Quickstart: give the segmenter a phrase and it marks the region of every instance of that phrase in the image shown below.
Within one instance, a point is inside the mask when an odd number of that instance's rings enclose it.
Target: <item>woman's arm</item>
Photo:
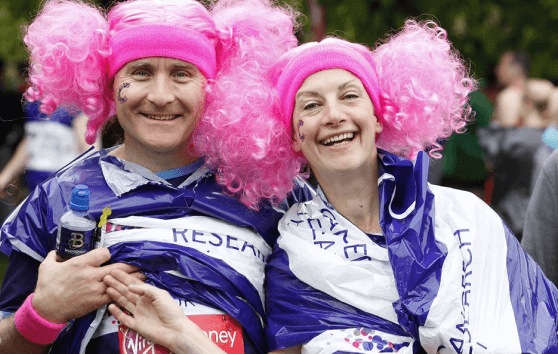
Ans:
[[[132,276],[116,269],[104,278],[104,282],[108,286],[107,293],[119,306],[112,304],[108,308],[118,321],[127,327],[133,329],[147,339],[169,349],[174,353],[179,354],[185,353],[192,354],[224,354],[225,352],[209,339],[201,329],[184,315],[180,307],[167,292],[147,284],[143,284]]]

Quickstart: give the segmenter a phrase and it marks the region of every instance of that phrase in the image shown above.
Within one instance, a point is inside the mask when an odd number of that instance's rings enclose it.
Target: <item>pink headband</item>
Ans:
[[[171,26],[149,25],[125,29],[115,34],[110,40],[110,46],[112,53],[108,59],[109,78],[112,80],[117,72],[125,65],[130,62],[138,59],[150,57],[164,57],[177,59],[194,64],[207,79],[214,79],[216,71],[216,55],[214,46],[206,37],[195,31],[185,28]]]
[[[284,67],[279,75],[275,87],[278,92],[281,105],[281,118],[285,126],[290,129],[292,125],[292,118],[295,102],[295,97],[298,90],[306,78],[319,71],[338,68],[347,70],[359,78],[367,91],[370,97],[378,116],[381,114],[381,109],[379,97],[379,82],[377,74],[372,61],[365,58],[364,54],[351,47],[349,42],[345,42],[339,39],[327,39],[321,42],[315,42],[310,45],[306,44],[307,48],[294,55]]]

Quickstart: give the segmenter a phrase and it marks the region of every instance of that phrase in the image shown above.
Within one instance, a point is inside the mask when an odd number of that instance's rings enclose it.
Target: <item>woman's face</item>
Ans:
[[[147,156],[151,156],[155,153],[184,155],[191,135],[196,127],[203,112],[205,101],[204,86],[206,82],[206,78],[194,65],[177,59],[156,57],[136,60],[127,64],[116,74],[113,87],[118,119],[124,131],[126,150],[133,149],[134,153]]]
[[[293,115],[294,137],[293,147],[295,151],[302,151],[317,176],[330,172],[353,170],[373,163],[373,157],[376,156],[375,136],[382,131],[382,125],[376,118],[373,105],[361,81],[348,71],[340,69],[332,69],[316,73],[308,77],[300,87],[295,98],[295,106]]]

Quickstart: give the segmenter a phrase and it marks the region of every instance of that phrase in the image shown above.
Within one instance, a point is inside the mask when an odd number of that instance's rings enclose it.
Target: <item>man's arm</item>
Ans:
[[[110,302],[110,298],[106,293],[106,288],[102,279],[114,269],[120,269],[127,273],[134,272],[137,268],[123,263],[100,266],[110,259],[110,252],[106,249],[96,249],[84,255],[62,262],[57,261],[55,251],[51,251],[40,265],[37,284],[32,302],[32,306],[39,316],[52,323],[64,323],[83,316],[92,311]],[[0,354],[9,353],[44,353],[48,346],[34,344],[31,340],[23,337],[16,328],[13,315],[0,322]]]

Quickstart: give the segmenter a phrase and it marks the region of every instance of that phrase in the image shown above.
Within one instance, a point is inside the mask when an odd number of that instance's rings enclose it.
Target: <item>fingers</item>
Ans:
[[[144,282],[147,278],[144,273],[139,272],[136,272],[129,274],[142,282]]]
[[[129,272],[123,271],[121,267],[116,267],[118,265],[127,265],[121,263],[119,264],[114,264],[115,267],[112,267],[110,270],[110,274],[113,278],[122,283],[126,285],[136,284],[137,285],[143,284],[142,278],[146,276],[141,273],[127,274]]]
[[[108,307],[109,312],[122,324],[130,328],[135,328],[135,319],[127,313],[126,312],[121,310],[118,306],[114,304],[110,304]]]
[[[49,252],[42,263],[46,263],[47,264],[55,262],[57,262],[57,254],[55,250]]]
[[[110,260],[111,256],[110,251],[106,248],[98,248],[91,251],[83,255],[68,260],[68,262],[73,261],[80,261],[89,266],[98,267],[109,260]]]
[[[114,287],[112,286],[107,287],[106,293],[112,300],[131,314],[135,313],[136,309],[136,304],[139,300],[140,297],[138,295],[128,291],[126,286],[120,283],[116,283]]]
[[[172,300],[172,298],[168,292],[164,290],[155,287],[151,285],[147,284],[135,285],[135,284],[128,287],[130,291],[140,296],[144,296],[152,301],[156,300],[158,298],[162,298],[167,297]]]

